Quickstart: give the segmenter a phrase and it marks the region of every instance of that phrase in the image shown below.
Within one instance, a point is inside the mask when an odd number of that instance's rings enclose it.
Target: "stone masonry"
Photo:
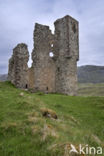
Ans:
[[[34,33],[34,48],[32,54],[33,63],[34,75],[35,73],[34,80],[34,87],[36,91],[54,92],[55,92],[55,64],[54,60],[50,57],[49,58],[49,53],[52,51],[51,46],[53,40],[53,36],[51,32],[51,31],[48,26],[41,25],[36,23]]]
[[[29,59],[29,55],[28,51],[27,46],[26,44],[18,44],[13,50],[13,54],[10,60],[9,61],[9,68],[8,77],[11,82],[17,87],[22,88],[31,88],[35,91],[33,92],[40,91],[47,93],[60,93],[70,95],[76,95],[77,91],[77,62],[79,59],[79,33],[78,22],[74,19],[68,15],[64,17],[55,21],[54,26],[55,26],[55,30],[54,34],[52,34],[50,28],[47,26],[36,23],[35,26],[33,37],[34,45],[32,53],[32,58],[33,62],[31,68],[28,68],[27,64]],[[50,53],[52,54],[50,58]]]
[[[67,16],[58,20],[54,23],[55,27],[55,37],[54,48],[54,52],[57,58],[55,63],[56,67],[56,76],[55,80],[56,88],[56,92],[68,94],[72,95],[76,94],[77,88],[77,63],[76,65],[78,58],[79,60],[79,51],[78,34],[78,22],[74,19],[69,16]]]
[[[27,45],[22,43],[20,44],[18,44],[13,50],[13,54],[10,60],[9,61],[9,67],[8,78],[16,87],[21,88],[28,88],[28,65],[27,65],[29,58],[29,53],[27,47]]]

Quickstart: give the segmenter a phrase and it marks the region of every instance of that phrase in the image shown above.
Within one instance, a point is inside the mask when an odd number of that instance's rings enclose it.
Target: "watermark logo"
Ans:
[[[71,144],[71,148],[70,153],[74,152],[75,153],[79,153],[74,145]]]
[[[94,154],[101,155],[103,154],[103,150],[102,147],[96,147],[98,148],[92,147],[91,147],[88,145],[82,146],[84,145],[79,144],[79,146],[77,150],[76,148],[73,144],[69,145],[71,146],[71,151],[70,149],[69,153],[77,153],[78,154],[91,155],[93,154],[96,155]]]

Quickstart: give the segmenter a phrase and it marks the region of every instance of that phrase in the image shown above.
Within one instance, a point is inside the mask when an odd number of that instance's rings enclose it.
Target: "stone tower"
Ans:
[[[52,48],[51,46],[53,42],[53,34],[52,36],[51,31],[48,26],[42,25],[36,23],[35,25],[34,36],[33,34],[34,42],[34,48],[32,54],[33,65],[34,75],[34,87],[35,91],[51,92],[55,92],[55,65],[54,61],[50,56],[49,58],[49,54],[52,50]]]
[[[18,87],[21,88],[31,88],[35,91],[33,92],[40,91],[47,93],[60,93],[70,95],[76,95],[77,91],[77,62],[79,59],[79,34],[78,21],[77,21],[68,15],[64,17],[55,21],[54,25],[55,27],[55,31],[53,35],[50,30],[49,26],[43,25],[37,23],[36,22],[33,37],[34,46],[33,44],[32,58],[33,62],[31,68],[28,68],[27,63],[29,59],[29,55],[28,51],[27,46],[26,44],[19,44],[13,49],[13,53],[12,57],[9,61],[9,71],[8,76],[10,81]],[[50,57],[50,53],[53,53],[53,57]]]
[[[27,63],[29,59],[29,53],[27,47],[27,45],[22,43],[20,44],[18,44],[13,50],[13,54],[10,60],[9,61],[9,67],[8,78],[16,87],[21,88],[28,88],[28,67]]]
[[[78,23],[76,20],[69,16],[64,16],[66,17],[56,20],[54,24],[55,26],[55,35],[54,48],[54,52],[57,59],[56,60],[56,76],[55,80],[56,88],[56,92],[71,95],[75,95],[77,90],[77,62],[79,58],[79,32]]]

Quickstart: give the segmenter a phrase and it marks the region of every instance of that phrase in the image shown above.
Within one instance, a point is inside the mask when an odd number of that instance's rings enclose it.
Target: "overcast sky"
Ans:
[[[8,59],[11,57],[12,53],[12,49],[19,43],[23,42],[27,44],[28,44],[29,52],[31,53],[33,46],[33,31],[35,23],[37,22],[41,24],[49,25],[51,28],[53,32],[54,30],[53,22],[57,19],[62,17],[68,14],[73,17],[79,21],[79,27],[80,33],[79,31],[80,37],[79,35],[80,43],[80,60],[77,65],[95,64],[93,65],[104,65],[104,0],[0,0],[0,74],[3,73],[7,73],[8,63]]]

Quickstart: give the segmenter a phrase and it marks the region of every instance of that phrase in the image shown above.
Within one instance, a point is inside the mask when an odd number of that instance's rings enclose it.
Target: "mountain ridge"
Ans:
[[[78,67],[77,73],[78,77],[78,82],[81,83],[104,83],[104,66],[90,65],[84,65],[86,66],[82,66]]]
[[[7,80],[8,74],[0,74],[0,81],[6,81]]]

